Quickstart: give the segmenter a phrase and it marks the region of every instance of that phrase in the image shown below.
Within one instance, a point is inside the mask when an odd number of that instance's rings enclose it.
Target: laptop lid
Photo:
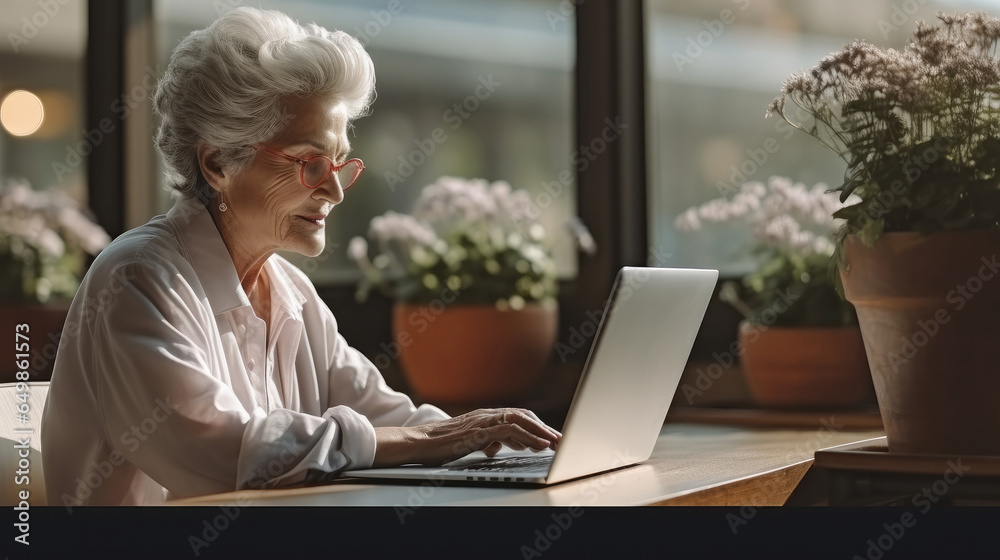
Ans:
[[[439,467],[406,466],[349,471],[341,474],[362,478],[378,478],[507,482],[528,482],[551,484],[648,460],[654,447],[718,279],[718,270],[625,267],[619,271],[601,317],[591,320],[600,322],[562,431],[563,435],[548,472],[505,474],[501,471],[493,471],[473,477],[466,472]],[[486,457],[479,451],[448,465],[463,465]],[[525,451],[508,455],[534,455]]]
[[[564,435],[546,479],[546,483],[554,483],[643,461],[650,456],[678,385],[718,279],[718,270],[625,267],[619,271],[563,428]]]

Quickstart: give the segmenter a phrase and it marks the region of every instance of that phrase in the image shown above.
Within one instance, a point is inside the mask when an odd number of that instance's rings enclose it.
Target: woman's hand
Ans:
[[[428,465],[439,465],[459,458],[475,451],[482,450],[491,457],[500,451],[502,444],[516,450],[556,448],[562,434],[547,426],[530,410],[514,408],[479,409],[454,418],[431,424],[409,427],[376,427],[376,450],[373,468],[413,463]]]

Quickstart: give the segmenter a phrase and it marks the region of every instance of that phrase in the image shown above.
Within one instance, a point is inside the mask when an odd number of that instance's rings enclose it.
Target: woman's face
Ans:
[[[299,181],[300,164],[258,149],[253,165],[233,178],[233,187],[226,190],[225,200],[235,221],[236,241],[252,252],[279,250],[294,251],[309,257],[320,255],[325,245],[325,219],[335,205],[343,201],[344,194],[335,172],[316,188],[309,189]],[[320,97],[292,98],[286,104],[289,120],[287,125],[266,147],[303,159],[316,155],[324,155],[339,164],[346,160],[351,147],[347,138],[348,113],[343,105]]]

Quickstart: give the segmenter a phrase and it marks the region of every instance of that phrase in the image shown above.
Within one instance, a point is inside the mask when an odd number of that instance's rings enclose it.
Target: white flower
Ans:
[[[355,236],[350,241],[348,246],[347,253],[350,259],[356,262],[359,262],[363,260],[367,260],[368,244],[365,238],[359,236]]]
[[[51,256],[57,258],[62,256],[65,251],[65,244],[60,236],[54,231],[48,228],[44,228],[38,232],[32,241],[39,249]]]
[[[577,244],[580,249],[589,255],[594,255],[597,251],[597,246],[595,241],[589,230],[577,216],[572,216],[568,222],[567,225],[574,234],[577,240]]]
[[[432,229],[412,216],[389,211],[381,216],[373,218],[370,224],[370,236],[381,243],[387,243],[393,241],[400,241],[408,243],[417,243],[425,245],[432,245],[437,237]]]
[[[110,236],[99,226],[95,224],[78,211],[72,208],[62,208],[58,211],[57,220],[63,230],[73,237],[83,250],[92,255],[96,255],[111,242]]]
[[[817,254],[823,254],[831,256],[833,255],[835,248],[834,244],[826,237],[819,236],[814,239],[813,244],[812,251]]]
[[[827,244],[815,242],[822,237],[832,246],[832,235],[838,225],[831,215],[838,209],[857,202],[854,197],[849,198],[847,203],[840,203],[837,193],[829,193],[827,185],[820,183],[808,189],[803,183],[794,183],[786,177],[770,177],[766,185],[757,181],[745,183],[731,199],[719,198],[688,209],[675,219],[675,227],[681,231],[696,231],[701,229],[703,222],[724,223],[738,220],[751,226],[758,241],[776,248],[807,254],[821,247],[824,253],[828,250]]]
[[[752,196],[758,199],[762,198],[767,195],[767,190],[763,183],[756,181],[746,183],[741,186],[741,193]]]
[[[427,290],[434,290],[429,284],[432,278],[449,286],[478,282],[476,275],[491,276],[501,275],[503,267],[512,263],[545,278],[532,293],[548,296],[555,285],[555,265],[546,241],[546,228],[539,220],[541,211],[526,190],[515,190],[506,182],[443,176],[423,188],[410,215],[390,211],[370,221],[368,236],[373,246],[363,248],[373,254],[372,262],[379,271],[379,277],[372,281],[394,290],[394,282],[404,279],[415,280]],[[590,252],[596,248],[593,239],[582,224],[570,225],[582,250]],[[364,269],[364,263],[354,257],[360,256],[362,246],[352,240],[348,253]],[[442,263],[454,272],[438,278]],[[501,253],[515,252],[516,261]]]
[[[548,259],[548,255],[544,252],[542,248],[536,245],[525,245],[522,250],[522,255],[528,260],[540,264],[544,263]]]
[[[490,185],[490,192],[494,199],[501,205],[509,200],[512,190],[510,184],[504,181],[496,181]]]
[[[689,232],[701,230],[701,222],[698,216],[698,208],[689,208],[675,219],[675,227],[679,230]]]
[[[92,221],[79,210],[77,202],[64,193],[57,191],[35,191],[23,181],[8,181],[0,190],[0,232],[20,237],[49,255],[56,257],[62,256],[65,251],[66,240],[72,243],[94,256],[110,243],[111,239],[103,229]]]

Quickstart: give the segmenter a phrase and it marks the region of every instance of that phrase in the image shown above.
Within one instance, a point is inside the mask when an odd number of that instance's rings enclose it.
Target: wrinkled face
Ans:
[[[300,164],[259,149],[251,166],[233,178],[232,188],[227,189],[225,202],[229,205],[239,236],[238,242],[253,252],[271,250],[293,251],[311,257],[322,253],[325,243],[325,220],[335,205],[343,201],[344,194],[335,172],[316,188],[309,189],[300,182]],[[285,127],[266,147],[306,160],[315,155],[324,155],[338,164],[345,162],[350,149],[347,133],[348,116],[344,105],[319,97],[293,98],[285,102],[290,119]]]

